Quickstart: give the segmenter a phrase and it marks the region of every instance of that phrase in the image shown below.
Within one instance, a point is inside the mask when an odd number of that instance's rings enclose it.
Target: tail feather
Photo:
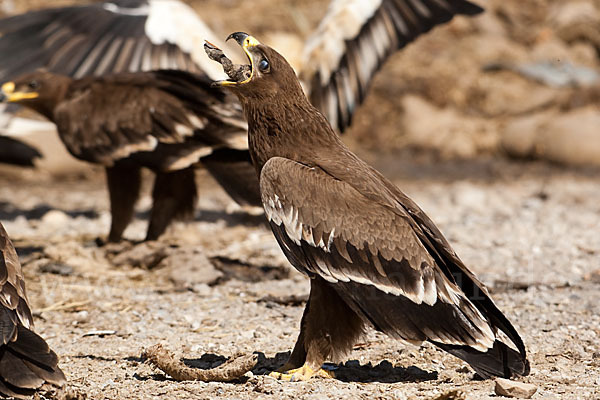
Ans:
[[[14,386],[26,389],[35,389],[41,386],[45,381],[39,377],[25,365],[24,361],[18,357],[13,353],[5,350],[0,359],[0,375],[4,381]]]
[[[482,378],[486,379],[498,376],[509,378],[513,376],[530,374],[530,366],[528,361],[524,354],[514,350],[496,339],[492,348],[485,352],[478,351],[468,346],[450,345],[432,341],[431,342],[442,349],[459,358],[467,362]]]
[[[56,366],[51,370],[44,368],[38,366],[28,361],[24,360],[25,365],[39,377],[41,378],[46,382],[57,386],[61,386],[66,380],[64,373]]]
[[[487,295],[482,299],[472,300],[478,308],[482,308],[484,310],[492,325],[504,332],[516,347],[520,354],[520,357],[524,360],[527,365],[527,372],[520,375],[527,375],[529,371],[529,366],[525,346],[519,334],[514,327],[502,312],[497,307],[493,301]]]
[[[0,395],[2,395],[18,399],[30,399],[34,395],[35,391],[30,389],[25,389],[16,387],[0,379]]]
[[[0,393],[18,398],[28,398],[32,393],[46,382],[60,386],[65,382],[65,376],[58,366],[58,357],[39,335],[19,325],[16,340],[0,347]]]
[[[56,368],[58,361],[57,355],[52,351],[44,340],[38,335],[32,331],[20,326],[19,325],[17,340],[8,344],[7,346],[9,350],[20,358],[24,359],[42,368],[49,370]]]

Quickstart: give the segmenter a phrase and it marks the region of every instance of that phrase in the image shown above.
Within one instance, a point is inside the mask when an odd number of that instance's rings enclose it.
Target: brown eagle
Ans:
[[[110,199],[112,220],[108,241],[119,241],[133,216],[134,206],[139,195],[142,167],[150,168],[156,175],[153,191],[153,205],[146,239],[153,240],[159,237],[174,218],[187,216],[193,213],[197,196],[194,174],[194,165],[201,163],[214,172],[217,179],[239,204],[260,205],[258,185],[251,169],[247,143],[246,124],[241,114],[241,108],[232,96],[210,86],[211,81],[207,76],[176,70],[159,70],[150,72],[126,73],[78,79],[45,71],[29,73],[1,86],[0,101],[21,105],[37,111],[56,124],[59,136],[71,154],[79,159],[105,166]]]
[[[481,377],[523,375],[530,372],[525,347],[517,331],[492,301],[486,288],[463,263],[439,230],[424,212],[398,188],[377,171],[352,153],[343,143],[325,118],[307,99],[293,70],[280,54],[243,32],[230,34],[243,48],[250,61],[250,75],[242,80],[221,81],[217,84],[229,89],[239,97],[248,121],[250,154],[260,181],[262,202],[273,232],[284,253],[295,268],[310,277],[311,291],[302,319],[299,337],[288,362],[275,376],[284,379],[306,379],[316,374],[326,374],[321,368],[324,361],[340,357],[350,351],[367,323],[393,337],[417,344],[427,341],[466,361]]]
[[[46,382],[61,386],[65,382],[65,376],[58,366],[58,357],[48,346],[42,338],[32,331],[33,325],[33,320],[26,293],[24,279],[19,260],[15,249],[1,223],[0,226],[0,393],[9,396],[20,398],[28,398]]]

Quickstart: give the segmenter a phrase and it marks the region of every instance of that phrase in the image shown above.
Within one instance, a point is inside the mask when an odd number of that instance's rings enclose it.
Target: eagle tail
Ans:
[[[528,375],[530,371],[530,367],[525,347],[521,337],[514,327],[506,317],[497,307],[493,301],[488,295],[471,300],[489,319],[494,328],[503,332],[514,345],[517,349],[516,351],[509,347],[504,343],[498,340],[494,341],[494,346],[485,353],[479,352],[472,349],[459,351],[464,357],[451,352],[460,358],[470,363],[479,375],[486,378],[486,372],[490,372],[495,376],[500,376],[509,377],[517,375]],[[489,371],[482,367],[478,370],[475,365],[476,363],[489,365]],[[489,356],[497,361],[488,360]],[[467,357],[475,362],[473,363],[467,359]]]
[[[0,393],[17,398],[29,398],[33,392],[45,383],[49,383],[59,386],[65,382],[65,375],[58,366],[58,357],[41,337],[32,331],[19,325],[16,340],[0,348]]]
[[[454,345],[450,345],[432,341],[431,342],[442,349],[459,358],[465,361],[484,379],[492,378],[498,376],[508,378],[519,375],[527,375],[530,370],[529,362],[524,354],[509,347],[501,341],[496,340],[492,348],[484,352],[479,351],[469,346]]]

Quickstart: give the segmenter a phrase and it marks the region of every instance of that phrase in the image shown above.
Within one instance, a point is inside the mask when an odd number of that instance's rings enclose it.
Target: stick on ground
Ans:
[[[258,358],[256,354],[248,355],[242,355],[238,357],[233,357],[222,365],[212,369],[206,370],[188,367],[171,352],[165,349],[162,345],[158,344],[145,349],[142,354],[142,357],[147,358],[149,362],[174,379],[178,381],[182,381],[193,380],[207,382],[227,382],[238,379],[257,365]]]

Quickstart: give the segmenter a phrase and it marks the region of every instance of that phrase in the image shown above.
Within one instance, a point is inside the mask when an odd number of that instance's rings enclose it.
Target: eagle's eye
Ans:
[[[263,73],[268,73],[270,68],[270,64],[269,64],[268,60],[267,60],[263,58],[259,63],[258,66],[259,71]]]
[[[39,88],[40,85],[39,85],[38,81],[34,80],[30,81],[28,85],[30,89],[34,89],[34,90],[38,88]]]

